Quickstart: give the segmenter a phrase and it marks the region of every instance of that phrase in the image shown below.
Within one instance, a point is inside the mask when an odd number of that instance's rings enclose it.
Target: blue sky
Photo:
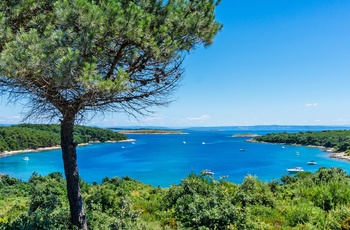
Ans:
[[[350,1],[319,0],[223,0],[216,12],[218,21],[224,24],[223,30],[216,36],[213,44],[207,48],[200,48],[188,55],[184,64],[185,75],[180,88],[173,96],[176,100],[166,108],[153,108],[154,114],[136,119],[120,114],[113,114],[103,117],[96,117],[88,123],[89,125],[108,126],[162,126],[177,127],[200,126],[270,125],[350,125]],[[16,123],[20,121],[21,105],[7,106],[4,97],[0,106],[0,123]]]

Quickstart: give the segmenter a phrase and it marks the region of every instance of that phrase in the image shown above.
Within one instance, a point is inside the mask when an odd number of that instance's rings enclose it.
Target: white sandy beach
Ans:
[[[51,147],[46,147],[34,149],[15,150],[13,151],[5,151],[0,153],[0,157],[2,156],[6,156],[15,154],[19,154],[31,152],[39,152],[43,151],[52,150],[60,149],[62,147],[58,146],[53,146]]]
[[[0,157],[5,156],[7,156],[17,154],[21,154],[31,152],[37,152],[53,150],[61,149],[61,147],[59,146],[54,146],[50,147],[46,147],[34,149],[15,150],[13,151],[5,151],[0,153]],[[124,142],[134,142],[137,140],[133,139],[126,139],[128,140],[116,141],[107,141],[107,143]],[[95,142],[84,143],[77,145],[80,146],[84,146],[95,143],[101,143],[97,141],[93,141]]]

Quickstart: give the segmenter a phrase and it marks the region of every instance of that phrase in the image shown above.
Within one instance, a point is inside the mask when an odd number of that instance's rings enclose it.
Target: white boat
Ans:
[[[295,173],[302,172],[305,170],[301,167],[296,167],[294,168],[290,168],[286,170],[290,173]]]
[[[243,152],[246,150],[243,148],[241,148],[240,151]]]
[[[206,169],[204,170],[199,174],[203,176],[206,175],[215,175],[213,174],[215,173],[210,170]]]
[[[202,142],[203,145],[207,143],[203,142]]]
[[[312,161],[307,162],[308,165],[316,165],[317,163],[316,162],[312,160]]]
[[[186,144],[186,141],[183,141],[183,144]]]
[[[30,159],[28,157],[24,157],[23,159],[24,161],[28,161]]]
[[[286,147],[282,146],[282,150],[283,149]]]
[[[300,155],[299,152],[296,152],[296,156],[299,156]]]

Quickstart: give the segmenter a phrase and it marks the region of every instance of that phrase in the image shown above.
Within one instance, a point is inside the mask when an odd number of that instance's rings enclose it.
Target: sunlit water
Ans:
[[[283,174],[289,174],[285,169],[300,166],[306,171],[314,172],[320,167],[341,167],[346,170],[350,169],[350,162],[329,158],[328,154],[317,148],[311,148],[299,146],[289,146],[278,144],[267,144],[247,142],[247,137],[231,137],[236,133],[245,133],[237,131],[202,131],[186,130],[187,134],[138,134],[128,135],[129,138],[136,139],[135,142],[93,144],[86,146],[78,147],[78,161],[79,171],[82,179],[90,183],[95,182],[100,183],[104,177],[120,177],[127,176],[154,186],[168,187],[173,184],[179,184],[181,180],[192,172],[199,173],[205,169],[211,169],[215,174],[215,180],[223,176],[228,176],[227,180],[240,184],[248,174],[254,175],[264,181],[279,180]],[[57,171],[63,172],[63,164],[60,150],[54,150],[35,153],[27,153],[9,156],[0,158],[0,172],[27,181],[34,171],[42,175]],[[317,161],[317,165],[306,165],[309,160]],[[249,133],[256,133],[263,134],[268,132],[256,131],[249,131]],[[28,157],[29,161],[24,161],[23,157]]]

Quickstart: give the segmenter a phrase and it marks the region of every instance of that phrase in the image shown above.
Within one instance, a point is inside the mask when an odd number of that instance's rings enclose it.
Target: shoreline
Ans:
[[[9,156],[17,154],[29,153],[45,151],[56,150],[61,149],[61,147],[59,146],[53,146],[49,147],[43,147],[35,149],[31,149],[17,150],[0,152],[0,158],[2,157]],[[305,146],[305,147],[322,149],[323,151],[328,153],[328,157],[336,159],[343,160],[350,162],[350,156],[345,155],[345,152],[336,152],[334,148],[327,148],[322,146],[304,145]],[[136,142],[136,140],[134,139],[125,139],[127,140],[115,141],[106,141],[105,143],[129,142]],[[92,144],[100,143],[102,142],[96,141],[86,143],[78,144],[78,147],[85,146]],[[273,144],[269,142],[259,142],[252,139],[246,140],[248,142],[264,143],[269,144]],[[294,146],[303,146],[303,145],[293,144],[291,145]],[[283,145],[283,143],[274,143],[274,144],[280,144]],[[157,133],[160,134],[165,134],[163,133]]]
[[[334,148],[329,148],[322,146],[309,145],[293,144],[278,143],[264,142],[255,141],[254,139],[245,140],[248,142],[262,143],[271,144],[277,144],[295,146],[302,146],[312,148],[317,148],[322,149],[323,152],[327,152],[329,158],[332,158],[340,160],[344,160],[350,162],[350,156],[345,155],[345,152],[336,152]]]
[[[37,152],[53,150],[61,149],[61,147],[59,146],[52,146],[50,147],[43,147],[35,149],[27,149],[21,150],[5,151],[0,153],[0,157],[7,156],[9,156],[19,154],[28,153]],[[86,143],[85,145],[87,145]]]
[[[17,150],[0,152],[0,158],[2,157],[14,155],[28,153],[32,153],[45,151],[56,150],[61,149],[61,146],[52,146],[50,147],[42,147],[35,149],[31,149]],[[137,140],[133,139],[126,139],[128,140],[114,141],[107,141],[104,143],[109,143],[126,142],[134,142]],[[78,146],[76,147],[86,146],[91,144],[102,143],[98,141],[90,141],[92,142],[78,144]]]
[[[329,156],[330,158],[334,158],[336,159],[348,161],[350,162],[350,156],[345,155],[345,152],[330,152]]]
[[[328,148],[321,146],[305,146],[308,147],[314,147],[318,148],[323,149],[323,152],[327,152],[328,153],[328,157],[330,158],[339,159],[337,160],[342,160],[350,162],[350,156],[344,155],[347,153],[343,152],[336,152],[334,148]]]

